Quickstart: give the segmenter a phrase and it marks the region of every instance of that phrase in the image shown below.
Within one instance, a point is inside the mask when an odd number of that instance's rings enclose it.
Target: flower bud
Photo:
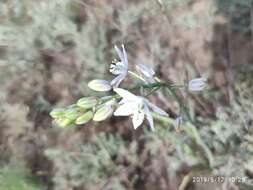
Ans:
[[[62,119],[57,119],[56,122],[59,127],[64,128],[65,128],[73,124],[73,120],[66,118]]]
[[[174,123],[175,130],[178,132],[182,129],[181,128],[183,121],[182,116],[178,116],[180,117],[177,117]]]
[[[99,102],[98,101],[96,97],[86,97],[79,99],[77,102],[77,106],[85,109],[89,109],[95,106],[97,106],[95,105]]]
[[[195,79],[194,79],[190,81],[189,80],[188,89],[191,91],[199,91],[203,90],[206,86],[207,80],[206,78],[197,78]]]
[[[117,103],[115,98],[113,98],[104,103],[104,105],[109,106],[115,105]]]
[[[153,78],[153,77],[155,74],[155,72],[152,67],[144,64],[137,64],[136,67],[136,69],[140,72],[145,76],[148,78]]]
[[[111,86],[109,82],[105,80],[95,79],[97,80],[93,80],[88,83],[88,87],[95,91],[109,91],[111,90]]]
[[[75,120],[78,116],[79,114],[77,110],[78,109],[72,108],[68,109],[65,111],[65,117],[66,119]]]
[[[92,119],[93,115],[92,111],[89,111],[85,113],[76,119],[75,124],[79,125],[84,124],[88,122]]]
[[[65,110],[61,108],[57,108],[53,109],[50,113],[50,116],[55,119],[63,118],[65,114]]]
[[[113,110],[112,106],[108,105],[106,105],[98,109],[94,115],[93,120],[96,121],[102,121],[106,119],[110,116],[112,115],[113,111]]]

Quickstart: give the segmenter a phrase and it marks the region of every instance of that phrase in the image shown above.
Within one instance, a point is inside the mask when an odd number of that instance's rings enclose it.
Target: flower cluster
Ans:
[[[74,104],[66,108],[54,109],[50,114],[55,120],[60,127],[66,127],[73,124],[80,125],[87,123],[91,120],[96,121],[102,121],[113,115],[116,116],[129,116],[131,117],[134,129],[137,129],[144,121],[146,119],[151,130],[154,131],[153,113],[163,116],[168,117],[168,114],[163,110],[152,103],[148,100],[148,96],[160,88],[164,87],[167,88],[182,88],[188,91],[199,91],[204,89],[207,82],[205,78],[198,78],[191,80],[188,84],[182,85],[172,85],[162,81],[155,76],[155,72],[152,67],[144,64],[136,64],[136,72],[134,72],[129,70],[129,64],[127,54],[124,45],[120,46],[122,48],[114,47],[118,56],[119,60],[112,63],[109,70],[116,77],[110,81],[99,79],[92,80],[88,83],[88,87],[95,91],[106,92],[111,92],[111,95],[98,98],[96,97],[85,97],[80,99]],[[142,83],[132,88],[126,88],[124,89],[119,87],[128,74],[142,81]],[[148,93],[143,93],[140,95],[136,95],[132,92],[140,89],[147,89]],[[182,118],[180,115],[175,121],[177,129],[182,122]]]

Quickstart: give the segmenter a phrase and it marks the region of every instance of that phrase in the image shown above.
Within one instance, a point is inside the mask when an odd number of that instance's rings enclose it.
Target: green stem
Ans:
[[[155,89],[157,90],[162,87],[171,87],[174,85],[170,85],[166,83],[162,83],[156,82],[158,83],[146,84],[142,84],[132,87],[128,88],[127,90],[131,92],[137,90],[141,88],[146,89]],[[117,99],[121,97],[117,94],[113,95],[112,94],[111,98],[115,98]]]
[[[146,89],[152,89],[150,93],[145,96],[148,96],[150,95],[159,89],[163,87],[167,89],[171,89],[172,91],[176,88],[185,88],[185,86],[183,85],[176,85],[170,84],[163,82],[155,82],[157,83],[146,84],[142,84],[132,87],[128,88],[127,90],[131,92],[137,90],[141,88]],[[117,94],[115,94],[110,97],[113,98],[120,99],[120,96]],[[102,104],[106,101],[104,101],[100,104]]]
[[[180,109],[182,109],[186,116],[188,120],[192,123],[194,122],[190,115],[188,110],[181,99],[180,98],[176,93],[174,89],[173,90],[174,86],[172,84],[171,88],[169,87],[166,88],[166,89],[175,99],[176,100],[180,107]],[[176,89],[177,88],[179,87],[180,88],[184,87],[183,88],[187,87],[184,85],[175,85]],[[156,77],[155,80],[159,82],[162,82],[162,80]]]
[[[147,97],[154,93],[155,92],[159,89],[160,89],[160,87],[156,87],[152,89],[149,93],[144,96]]]
[[[188,110],[178,95],[176,94],[175,89],[182,88],[186,88],[186,86],[184,85],[179,85],[169,84],[156,77],[155,78],[155,79],[157,82],[149,84],[142,84],[132,87],[128,88],[127,90],[132,92],[141,88],[146,89],[152,89],[151,92],[146,95],[147,96],[151,95],[153,93],[159,89],[163,87],[167,90],[169,94],[171,94],[185,114],[188,120],[192,123],[193,123],[193,121],[190,115]],[[144,78],[137,74],[131,71],[127,71],[136,78],[137,78],[145,82],[147,81]],[[114,98],[118,99],[121,97],[117,94],[116,94],[111,97]]]
[[[166,88],[166,89],[175,99],[179,105],[181,109],[182,109],[186,116],[188,120],[192,123],[193,123],[193,121],[190,115],[188,110],[184,104],[174,90],[175,89]]]
[[[155,82],[157,83],[146,84],[142,84],[132,87],[128,88],[129,91],[133,91],[141,88],[148,89],[156,88],[160,87],[158,88],[164,87],[173,89],[178,88],[183,88],[186,86],[184,85],[176,85],[170,84],[163,82]]]
[[[142,77],[136,73],[132,71],[129,71],[127,72],[136,78],[140,80],[141,80],[146,83],[147,81]]]
[[[143,77],[132,71],[129,71],[127,72],[136,78],[144,82],[146,83],[144,84],[140,85],[127,89],[131,91],[131,90],[135,90],[141,88],[147,89],[154,88],[158,88],[158,89],[162,87],[165,87],[173,89],[180,88],[185,88],[185,85],[175,85],[169,84],[165,82],[163,82],[157,77],[155,77],[156,83],[147,84],[147,82]]]
[[[132,87],[128,88],[129,91],[132,91],[137,90],[141,88],[146,89],[151,89],[159,87],[160,88],[161,87],[165,87],[169,85],[165,83],[156,82],[158,83],[146,84],[142,84]]]

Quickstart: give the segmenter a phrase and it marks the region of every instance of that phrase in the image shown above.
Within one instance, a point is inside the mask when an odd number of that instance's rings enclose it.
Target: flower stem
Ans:
[[[171,85],[171,88],[167,87],[166,89],[175,99],[178,103],[181,109],[182,109],[186,116],[188,120],[192,123],[193,123],[193,120],[190,115],[188,110],[181,99],[178,96],[174,90],[173,87],[178,88],[186,88],[186,85],[174,85],[176,86]],[[157,77],[155,77],[155,80],[159,82],[162,82],[162,80]]]
[[[161,88],[165,88],[169,94],[171,94],[173,97],[177,102],[182,110],[183,111],[190,122],[193,123],[193,120],[190,115],[188,110],[181,99],[180,98],[176,93],[175,90],[181,88],[186,88],[186,85],[179,85],[169,84],[163,81],[157,77],[155,77],[155,79],[157,82],[149,84],[142,84],[132,87],[131,87],[126,90],[133,91],[137,90],[141,88],[146,89],[152,89],[151,92],[146,95],[147,96],[151,95],[152,94]],[[145,82],[146,82],[146,80],[137,74],[131,71],[127,71],[136,78],[137,78]],[[117,99],[120,98],[118,95],[115,95],[111,97],[113,97]]]
[[[132,71],[129,71],[127,72],[136,78],[140,80],[141,80],[146,83],[146,80],[142,77],[136,73]]]
[[[185,88],[185,85],[176,85],[170,84],[163,82],[154,82],[156,83],[146,84],[142,84],[132,87],[131,87],[127,89],[131,91],[136,90],[140,88],[149,89],[157,88],[160,87],[158,88],[164,87],[172,89],[179,88]]]
[[[152,89],[149,93],[144,96],[147,97],[149,96],[155,92],[160,89],[160,87],[156,87]]]
[[[161,88],[159,87],[165,87],[168,85],[165,83],[161,83],[157,82],[159,83],[146,84],[142,84],[132,87],[131,86],[128,90],[132,91],[137,90],[141,88],[146,89],[152,89],[157,87]]]

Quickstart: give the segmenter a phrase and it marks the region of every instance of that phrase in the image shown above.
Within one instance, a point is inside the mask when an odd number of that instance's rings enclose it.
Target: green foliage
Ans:
[[[104,187],[104,189],[124,189],[121,182],[120,176],[117,176],[117,172],[121,170],[120,166],[116,166],[113,158],[119,156],[120,150],[124,149],[125,144],[123,140],[119,137],[111,135],[99,134],[98,136],[94,136],[93,143],[92,142],[84,144],[77,144],[73,145],[72,150],[68,150],[56,148],[51,148],[46,150],[45,154],[49,159],[53,161],[54,165],[54,175],[53,180],[57,189],[60,189],[66,187],[72,188],[76,187],[76,188],[80,187],[87,188],[96,186],[100,187]],[[112,180],[107,180],[112,177]]]
[[[61,1],[57,0],[51,1],[39,1],[34,0],[28,1],[25,0],[21,1],[11,0],[10,3],[1,3],[2,10],[7,10],[2,12],[4,20],[1,21],[0,30],[0,45],[8,47],[8,54],[6,62],[7,64],[11,64],[19,69],[31,69],[32,66],[40,60],[36,59],[40,56],[40,50],[45,49],[57,50],[59,52],[64,50],[69,47],[70,44],[75,45],[76,62],[80,67],[84,64],[86,68],[83,72],[82,77],[89,78],[90,72],[88,72],[90,69],[95,71],[95,73],[103,73],[104,69],[101,63],[105,60],[103,51],[106,45],[105,42],[105,28],[101,25],[93,25],[96,20],[96,16],[89,12],[92,19],[87,20],[87,27],[83,27],[79,31],[77,25],[73,20],[73,11],[69,8],[74,5],[77,9],[84,9],[83,5],[77,1],[69,1],[71,0]],[[75,19],[78,13],[76,12],[74,17]],[[90,36],[94,36],[91,39]]]
[[[1,168],[0,169],[0,189],[3,190],[41,190],[43,189],[41,185],[37,179],[28,175],[27,173],[19,169],[11,167],[6,167],[8,166]]]
[[[160,2],[165,5],[167,10],[169,11],[174,8],[177,7],[182,6],[187,4],[192,0],[161,0]]]

